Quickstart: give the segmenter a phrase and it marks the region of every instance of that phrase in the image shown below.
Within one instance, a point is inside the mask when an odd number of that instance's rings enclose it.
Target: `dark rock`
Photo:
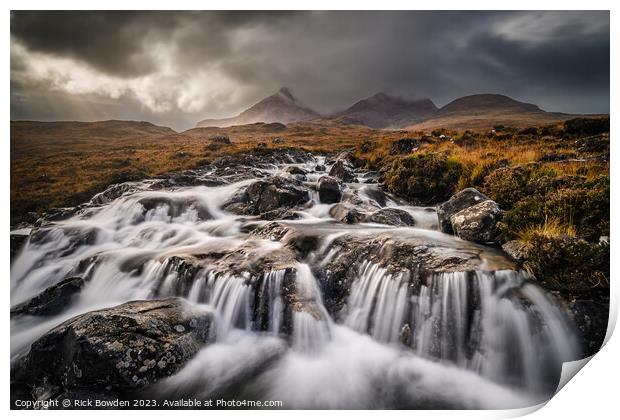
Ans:
[[[344,306],[349,295],[351,284],[360,277],[359,268],[361,263],[373,263],[381,266],[391,273],[409,273],[411,284],[419,286],[430,274],[444,272],[465,272],[480,269],[480,261],[484,259],[490,262],[489,270],[515,269],[516,265],[492,248],[469,243],[464,248],[454,248],[452,244],[412,235],[398,235],[378,232],[370,236],[346,234],[334,239],[328,251],[335,255],[315,273],[323,291],[326,308],[332,314],[337,314]]]
[[[316,165],[314,169],[317,172],[322,172],[326,170],[326,167],[324,165],[318,164],[320,165]]]
[[[292,210],[288,209],[276,209],[260,214],[259,217],[262,220],[271,220],[269,221],[278,220],[292,220],[299,219],[300,215],[296,212]]]
[[[19,253],[27,241],[29,234],[15,233],[10,233],[10,256],[11,260]]]
[[[352,170],[349,166],[345,164],[343,160],[337,160],[332,167],[329,173],[330,176],[337,178],[344,182],[355,182],[356,178]]]
[[[109,391],[120,392],[141,388],[175,373],[208,341],[212,319],[212,314],[189,307],[182,299],[173,299],[129,302],[115,307],[86,313],[73,318],[52,329],[32,344],[30,351],[12,367],[11,378],[14,383],[26,384],[33,388],[48,388],[58,387],[69,392],[85,388],[97,392]]]
[[[366,186],[362,188],[360,192],[367,196],[367,197],[375,202],[377,206],[384,207],[387,201],[385,192],[381,188],[373,186]]]
[[[140,184],[135,182],[125,182],[127,183],[115,184],[111,185],[102,192],[97,194],[91,199],[90,204],[95,205],[103,205],[115,200],[123,195],[123,194],[136,191],[139,189]]]
[[[67,207],[65,208],[52,208],[48,210],[36,221],[35,226],[38,227],[46,226],[54,222],[59,221],[66,220],[76,215],[81,208],[79,207]]]
[[[23,303],[17,305],[11,308],[11,317],[19,315],[35,315],[40,316],[57,314],[63,311],[67,307],[74,296],[81,291],[84,285],[84,279],[77,277],[69,277],[46,289],[38,295]]]
[[[582,352],[581,357],[584,358],[592,355],[599,351],[603,344],[607,330],[609,319],[609,294],[600,296],[569,297],[567,307],[568,311],[578,332],[578,336],[580,347]]]
[[[294,175],[304,175],[304,177],[307,173],[305,170],[297,166],[291,166],[287,168],[287,172]]]
[[[244,193],[234,200],[224,205],[225,210],[243,214],[257,215],[279,209],[283,209],[291,208],[306,203],[309,199],[309,194],[300,181],[294,179],[279,177],[275,176],[264,180],[259,180],[248,186]]]
[[[385,208],[380,210],[379,210],[369,216],[367,220],[369,222],[391,225],[396,226],[414,226],[415,222],[414,218],[406,211],[401,209],[389,208]]]
[[[319,195],[320,201],[323,203],[336,203],[340,201],[342,197],[342,193],[341,189],[340,184],[335,178],[328,176],[323,176],[319,179],[317,187]]]
[[[440,230],[445,233],[453,233],[453,230],[450,218],[455,214],[466,208],[474,205],[489,199],[488,197],[473,188],[467,188],[455,194],[447,201],[437,207],[437,212]]]
[[[461,238],[470,241],[483,243],[494,242],[497,240],[497,222],[501,219],[502,213],[497,203],[491,200],[486,200],[478,204],[466,208],[451,216],[450,220],[455,234]]]

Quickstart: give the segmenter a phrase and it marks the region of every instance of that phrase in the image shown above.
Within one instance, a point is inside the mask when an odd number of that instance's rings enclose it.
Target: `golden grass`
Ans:
[[[551,239],[566,236],[573,237],[577,236],[577,231],[571,221],[564,221],[554,217],[547,217],[543,223],[539,225],[531,225],[519,231],[517,235],[518,240],[524,243],[529,243],[534,239],[538,237],[542,237]]]

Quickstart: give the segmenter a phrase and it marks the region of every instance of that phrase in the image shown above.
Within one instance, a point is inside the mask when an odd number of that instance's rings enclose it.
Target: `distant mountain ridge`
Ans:
[[[435,128],[460,129],[478,129],[489,128],[495,125],[502,124],[520,127],[531,125],[555,123],[570,118],[570,114],[557,113],[544,111],[535,104],[518,101],[505,95],[488,93],[471,95],[458,98],[438,109],[430,98],[412,100],[406,99],[381,92],[359,101],[343,111],[324,116],[304,105],[294,96],[288,88],[281,88],[278,92],[260,101],[235,117],[220,119],[206,119],[199,122],[196,127],[225,127],[237,125],[244,125],[261,122],[272,123],[276,122],[285,124],[304,122],[332,125],[360,125],[373,128],[425,130]]]
[[[277,122],[285,124],[321,118],[320,114],[306,106],[296,99],[288,88],[282,87],[274,94],[260,101],[238,115],[234,117],[222,119],[206,119],[197,123],[197,127],[206,127],[210,126],[223,127],[250,124],[259,122],[270,123]]]
[[[430,99],[426,98],[415,100],[408,100],[381,92],[367,98],[359,101],[347,109],[335,115],[335,121],[340,122],[344,122],[351,121],[374,128],[387,128],[392,127],[396,128],[422,121],[434,114],[438,109]]]

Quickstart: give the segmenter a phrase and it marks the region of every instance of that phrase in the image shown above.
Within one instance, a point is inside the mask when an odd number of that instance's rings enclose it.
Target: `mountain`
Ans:
[[[424,130],[436,128],[457,129],[489,129],[496,125],[506,125],[518,127],[549,124],[562,121],[572,117],[568,114],[549,112],[544,111],[536,105],[518,101],[507,96],[496,94],[478,94],[459,98],[438,109],[436,113],[426,120],[408,126],[407,129]]]
[[[288,88],[282,87],[274,94],[262,100],[241,113],[234,117],[222,119],[206,119],[198,122],[197,127],[206,127],[210,126],[221,127],[250,124],[260,122],[268,123],[277,122],[285,124],[295,122],[306,121],[316,119],[322,117],[318,113],[302,104],[299,100],[295,98]]]
[[[344,111],[337,113],[333,118],[334,122],[342,124],[352,124],[365,125],[374,128],[396,128],[401,127],[425,120],[435,114],[437,107],[430,99],[408,100],[383,93],[378,93],[370,97],[359,101]]]
[[[520,102],[507,96],[496,94],[478,94],[459,98],[451,102],[438,110],[435,116],[460,115],[472,115],[490,113],[545,113],[538,106],[528,103]]]

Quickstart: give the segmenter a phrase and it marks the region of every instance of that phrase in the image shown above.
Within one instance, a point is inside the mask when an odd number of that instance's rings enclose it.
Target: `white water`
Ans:
[[[98,207],[88,208],[83,214],[36,231],[11,266],[11,304],[23,302],[66,277],[76,275],[87,279],[84,289],[60,315],[44,317],[17,317],[11,320],[11,354],[14,359],[47,330],[74,315],[136,299],[181,296],[196,304],[209,306],[216,316],[213,340],[176,375],[161,382],[154,391],[163,396],[180,395],[203,397],[218,395],[284,400],[286,408],[508,408],[534,404],[547,398],[563,362],[575,358],[575,342],[558,306],[521,273],[513,271],[485,271],[488,262],[483,259],[477,272],[440,273],[422,278],[409,271],[390,273],[379,264],[361,261],[345,307],[334,320],[324,306],[323,292],[314,272],[339,255],[333,241],[347,232],[372,238],[378,231],[400,237],[412,237],[458,249],[477,246],[438,232],[436,214],[428,209],[409,206],[389,197],[381,204],[406,210],[416,219],[416,228],[397,228],[372,224],[346,225],[336,223],[328,216],[331,205],[318,203],[318,194],[311,194],[311,201],[301,211],[302,219],[285,223],[324,235],[320,247],[289,270],[268,268],[257,272],[228,272],[207,265],[195,269],[179,264],[174,256],[230,251],[244,246],[253,250],[253,259],[280,250],[282,243],[250,237],[241,227],[247,219],[224,212],[221,206],[252,179],[220,187],[191,187],[165,191],[138,190]],[[377,202],[370,190],[378,184],[348,184],[345,194],[355,194],[365,203]],[[285,291],[288,276],[292,276],[300,308],[287,309]],[[287,176],[286,166],[269,168],[265,173]],[[323,159],[297,165],[309,171]],[[309,173],[307,183],[314,184],[321,174]]]

